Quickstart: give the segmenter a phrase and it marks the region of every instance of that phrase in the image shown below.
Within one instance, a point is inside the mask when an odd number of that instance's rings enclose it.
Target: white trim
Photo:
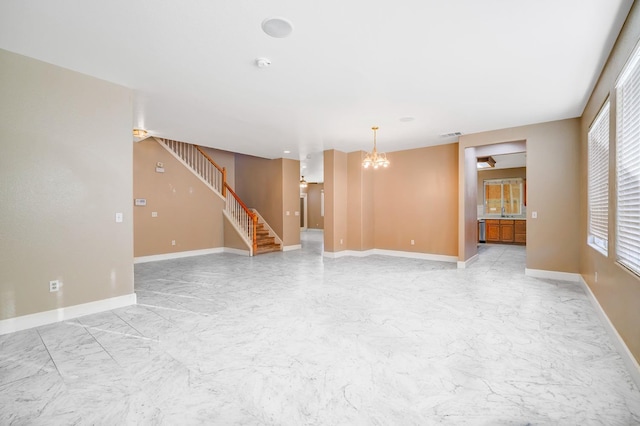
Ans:
[[[312,228],[308,227],[304,232],[324,232],[324,229],[316,228]]]
[[[331,258],[338,258],[347,256],[360,257],[364,257],[372,255],[378,255],[426,260],[448,262],[457,262],[457,256],[450,256],[434,254],[412,252],[378,249],[364,250],[366,251],[345,250],[337,252],[323,252],[323,256]]]
[[[250,251],[249,250],[245,250],[233,248],[229,248],[225,247],[222,252],[227,253],[239,255],[250,257],[251,255]]]
[[[0,335],[11,333],[75,318],[87,315],[103,312],[136,304],[137,299],[135,293],[130,294],[62,308],[6,319],[0,321]]]
[[[301,244],[299,244],[297,245],[283,246],[282,251],[287,251],[298,250],[302,248]]]
[[[640,386],[640,366],[635,358],[619,334],[602,307],[582,276],[580,276],[580,283],[584,289],[605,329],[609,335],[613,344],[616,348],[621,357],[624,364],[629,372],[632,379],[639,388]]]
[[[138,257],[134,258],[134,264],[144,263],[165,260],[196,256],[211,254],[223,253],[225,250],[224,246],[217,248],[205,249],[177,252],[154,255]]]
[[[563,272],[546,270],[542,270],[525,268],[525,275],[528,276],[537,278],[550,279],[563,281],[578,282],[582,276],[580,274],[574,273]]]
[[[457,268],[460,269],[464,269],[479,260],[479,255],[477,252],[475,255],[465,261],[457,261]]]

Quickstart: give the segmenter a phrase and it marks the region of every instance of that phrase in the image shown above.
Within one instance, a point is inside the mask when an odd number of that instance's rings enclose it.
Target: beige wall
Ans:
[[[347,154],[347,249],[359,251],[368,250],[374,248],[375,237],[374,232],[374,219],[373,196],[372,186],[374,173],[373,170],[364,170],[362,164],[365,154],[362,150]]]
[[[575,273],[579,271],[579,245],[580,232],[578,219],[581,214],[579,202],[579,151],[580,119],[571,119],[461,136],[460,141],[461,158],[465,156],[464,151],[471,148],[477,151],[483,146],[504,142],[526,141],[527,163],[527,268],[541,270]],[[476,229],[477,183],[475,165],[475,155],[470,150],[460,163],[461,171],[460,194],[461,192],[460,223],[461,239],[459,249],[459,260],[466,260],[473,256],[476,245]],[[538,219],[532,219],[530,215],[534,210],[538,213]]]
[[[306,189],[307,197],[308,228],[315,229],[324,229],[324,216],[321,215],[321,195],[324,190],[324,183],[310,183]]]
[[[373,205],[375,228],[375,248],[452,256],[457,256],[458,175],[457,177],[458,149],[457,143],[388,153],[391,166],[387,169],[364,171],[374,176],[373,196]],[[410,245],[413,238],[415,245]]]
[[[0,320],[41,312],[133,293],[132,150],[132,92],[125,88],[0,49],[0,149]],[[61,279],[63,284],[59,292],[49,293],[49,280]],[[124,222],[115,223],[115,212],[123,212]]]
[[[364,153],[359,151],[347,154],[336,151],[325,151],[324,163],[325,187],[325,251],[334,252],[345,250],[363,251],[375,248],[381,249],[453,256],[457,256],[458,178],[457,174],[458,154],[457,144],[445,145],[388,153],[392,165],[388,169],[364,170],[361,164]]]
[[[157,142],[154,138],[148,138],[133,145],[133,175],[134,197],[146,199],[146,206],[134,206],[134,253],[136,257],[195,250],[223,247],[223,218],[224,200],[210,189],[186,167]],[[156,172],[156,162],[164,163],[164,173]],[[156,212],[158,217],[152,217],[152,212]]]
[[[235,191],[245,204],[250,208],[255,208],[283,241],[285,246],[294,246],[300,244],[300,236],[299,217],[294,213],[299,212],[299,161],[281,158],[272,160],[240,154],[235,154]]]
[[[586,244],[587,238],[587,131],[608,95],[615,99],[614,87],[615,81],[635,46],[640,41],[640,5],[636,2],[633,6],[600,78],[584,111],[580,125],[580,162],[581,170],[579,232],[577,240],[580,247],[581,258],[580,272],[598,301],[637,361],[640,361],[640,278],[630,273],[615,262],[615,210],[614,195],[615,181],[613,163],[613,156],[615,145],[615,128],[611,125],[611,151],[612,165],[610,169],[609,238],[609,256],[604,256]],[[611,102],[611,110],[615,113],[615,101]],[[596,271],[598,275],[598,281],[594,280]]]
[[[337,252],[345,250],[347,245],[347,154],[336,150],[329,150],[324,152],[324,173],[325,207],[324,251],[329,252]]]

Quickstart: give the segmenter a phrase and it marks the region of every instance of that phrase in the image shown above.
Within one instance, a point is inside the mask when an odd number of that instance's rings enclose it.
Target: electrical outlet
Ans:
[[[172,240],[171,243],[172,246],[175,246],[176,245],[176,241],[174,240]]]
[[[410,244],[413,245],[415,245],[415,240],[411,239],[413,240],[410,240]]]
[[[537,219],[538,215],[537,211],[533,211],[532,214],[532,219]]]
[[[342,246],[343,242],[343,239],[340,239],[340,243]]]
[[[56,292],[59,290],[60,286],[60,281],[58,280],[53,280],[49,282],[49,291],[52,292]]]

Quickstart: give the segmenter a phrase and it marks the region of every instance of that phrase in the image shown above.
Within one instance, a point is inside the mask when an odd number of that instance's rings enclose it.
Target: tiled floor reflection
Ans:
[[[331,259],[322,257],[321,232],[304,232],[303,250],[247,258],[229,254],[212,255],[135,265],[138,305],[0,337],[0,425],[98,424],[345,425],[625,425],[640,424],[640,392],[633,384],[582,289],[577,284],[524,277],[525,248],[512,246],[482,246],[481,259],[466,270],[456,270],[454,264],[379,256]]]

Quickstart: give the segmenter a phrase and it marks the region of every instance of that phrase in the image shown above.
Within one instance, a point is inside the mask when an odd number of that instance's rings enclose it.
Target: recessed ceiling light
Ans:
[[[262,23],[262,28],[265,33],[272,37],[277,38],[284,38],[288,36],[292,33],[293,29],[292,23],[288,20],[284,18],[280,17],[274,17],[265,19]]]
[[[410,122],[415,120],[415,117],[411,116],[405,116],[398,119],[402,122]]]
[[[288,154],[292,151],[288,150],[285,150],[284,153],[286,154]]]

